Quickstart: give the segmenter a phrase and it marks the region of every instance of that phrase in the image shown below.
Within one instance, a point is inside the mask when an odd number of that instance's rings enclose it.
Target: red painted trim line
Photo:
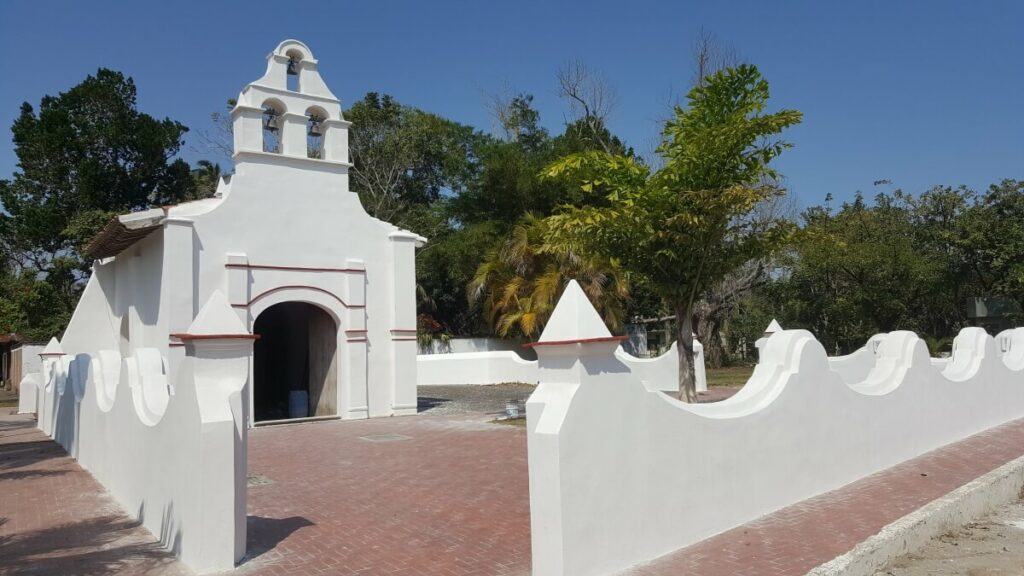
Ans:
[[[369,332],[365,329],[346,329],[345,332],[348,333],[366,333]]]
[[[325,289],[312,286],[300,285],[288,285],[286,286],[281,286],[270,289],[251,299],[246,306],[250,306],[260,299],[267,295],[277,291],[289,289],[308,289],[324,293],[338,301],[344,308],[363,308],[366,306],[360,305],[348,305],[339,297],[333,293]]]
[[[628,336],[611,336],[609,337],[604,337],[583,339],[559,341],[551,341],[527,343],[522,345],[523,347],[528,348],[542,346],[566,345],[605,342],[628,340]]]
[[[261,336],[257,334],[198,334],[177,333],[169,335],[178,338],[183,341],[198,340],[225,339],[241,339],[258,340]]]
[[[417,329],[403,329],[393,328],[389,330],[392,332],[417,332]]]
[[[359,273],[365,273],[365,269],[347,268],[306,267],[294,266],[261,265],[259,264],[245,264],[229,263],[224,266],[228,268],[255,269],[293,271],[322,272]]]
[[[66,353],[60,352],[57,352],[53,353],[42,353],[36,354],[39,356],[60,356],[67,355]]]

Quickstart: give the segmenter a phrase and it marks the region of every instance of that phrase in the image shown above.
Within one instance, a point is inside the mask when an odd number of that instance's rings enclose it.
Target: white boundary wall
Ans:
[[[690,405],[647,389],[606,345],[580,343],[539,348],[541,384],[527,402],[533,567],[534,576],[609,574],[652,559],[993,426],[1024,417],[1024,328],[1002,333],[996,340],[978,328],[967,328],[957,336],[951,361],[941,370],[933,366],[924,341],[909,331],[879,335],[877,353],[854,355],[839,363],[847,376],[861,374],[864,362],[870,365],[863,379],[845,383],[840,373],[831,369],[823,347],[808,331],[790,330],[771,335],[749,383],[732,398],[714,404]],[[583,332],[577,342],[587,342],[589,334]]]
[[[417,386],[450,385],[490,385],[511,382],[540,383],[540,373],[537,361],[525,360],[514,351],[491,351],[417,355]],[[648,359],[634,357],[618,346],[614,355],[628,367],[650,390],[677,391],[679,366],[676,343],[670,349],[658,357]],[[707,391],[707,384],[702,344],[694,340],[695,356],[696,388],[698,392]]]
[[[102,484],[127,513],[136,518],[159,539],[161,545],[199,573],[229,569],[244,555],[246,540],[246,428],[244,424],[242,391],[247,379],[252,340],[223,295],[217,291],[189,329],[175,381],[168,381],[167,360],[157,348],[137,348],[126,358],[117,350],[99,347],[104,345],[80,315],[81,305],[65,333],[63,346],[54,339],[43,354],[42,374],[33,375],[41,382],[37,394],[38,427],[59,443]],[[83,301],[96,296],[87,288]],[[63,354],[65,348],[77,353]]]
[[[448,385],[489,385],[510,382],[539,383],[539,376],[537,362],[524,359],[514,351],[488,351],[484,352],[469,352],[417,355],[417,386]]]

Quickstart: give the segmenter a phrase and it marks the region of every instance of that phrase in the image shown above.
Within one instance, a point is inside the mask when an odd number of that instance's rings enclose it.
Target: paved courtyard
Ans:
[[[426,416],[347,422],[336,421],[262,428],[252,431],[249,469],[254,485],[249,492],[249,537],[250,559],[241,565],[240,574],[291,574],[516,575],[530,573],[528,478],[526,472],[526,437],[524,428],[488,423],[486,417],[464,416]]]
[[[421,416],[350,422],[333,421],[257,428],[250,435],[249,555],[234,573],[242,575],[336,574],[469,575],[526,575],[530,567],[528,487],[525,428],[490,422],[521,389],[513,387],[483,391],[442,388],[425,390]],[[1024,453],[1024,419],[957,443],[830,493],[790,507],[631,571],[643,575],[797,575],[847,550],[893,520]],[[188,574],[188,570],[165,554],[154,537],[121,512],[92,477],[36,430],[31,420],[0,407],[0,574]]]

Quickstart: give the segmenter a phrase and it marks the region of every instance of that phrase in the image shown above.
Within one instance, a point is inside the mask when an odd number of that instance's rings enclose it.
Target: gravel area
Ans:
[[[877,572],[875,576],[921,576],[944,575],[981,576],[1009,575],[1024,576],[1024,500],[1001,507],[994,514],[979,521],[968,524],[956,531],[937,537],[920,550],[897,559],[884,570]]]
[[[504,416],[506,402],[510,400],[525,401],[534,390],[535,385],[522,383],[507,383],[494,385],[459,385],[423,386],[418,388],[419,395],[418,402],[420,414],[441,415],[482,414],[495,417]],[[728,398],[739,390],[739,386],[714,386],[707,392],[699,394],[699,403],[715,402]],[[667,393],[674,397],[676,393]]]
[[[452,415],[472,413],[489,415],[496,417],[504,415],[506,402],[510,400],[525,401],[536,387],[532,384],[518,383],[507,383],[494,385],[462,385],[422,386],[418,388],[419,413],[433,415]]]

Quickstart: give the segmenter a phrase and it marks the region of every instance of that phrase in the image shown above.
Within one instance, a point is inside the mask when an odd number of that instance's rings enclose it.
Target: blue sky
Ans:
[[[209,114],[263,73],[265,55],[281,40],[294,36],[310,45],[320,62],[322,75],[346,106],[370,90],[392,94],[401,101],[481,128],[490,128],[484,96],[507,87],[534,94],[545,125],[556,131],[566,109],[555,92],[555,73],[574,58],[601,72],[617,90],[618,104],[610,122],[613,130],[640,151],[650,150],[670,98],[684,90],[692,76],[691,47],[702,27],[759,67],[771,82],[774,106],[800,109],[805,123],[787,134],[795,146],[778,163],[800,204],[819,203],[828,192],[843,200],[860,190],[873,195],[877,179],[916,193],[936,184],[965,184],[979,189],[1005,177],[1024,178],[1024,3],[1007,1],[921,2],[468,2],[379,1],[369,2],[147,2],[4,0],[0,5],[0,117],[0,177],[9,177],[16,165],[8,129],[21,103],[69,88],[102,65],[135,77],[142,111],[179,120],[194,129],[209,128]],[[188,145],[182,155],[191,162],[204,156]]]

